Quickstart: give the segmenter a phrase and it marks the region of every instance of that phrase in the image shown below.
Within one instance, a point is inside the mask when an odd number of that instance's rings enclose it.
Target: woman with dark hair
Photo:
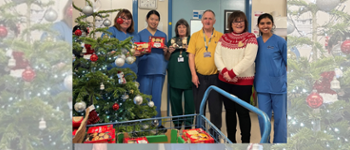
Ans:
[[[254,75],[255,67],[254,63],[258,48],[256,38],[254,34],[247,32],[248,28],[248,22],[245,15],[242,11],[235,11],[228,17],[228,24],[230,33],[227,33],[222,36],[217,45],[214,57],[215,63],[220,73],[219,76],[219,87],[227,92],[236,96],[242,100],[248,103],[250,102],[250,97],[252,93],[252,87],[254,79]],[[236,143],[236,127],[237,123],[236,112],[238,115],[241,132],[241,137],[242,143],[250,143],[251,121],[249,113],[249,110],[221,95],[221,99],[223,100],[226,112],[226,119],[228,138],[234,143]]]
[[[169,90],[170,100],[171,106],[172,116],[176,116],[186,114],[194,114],[195,110],[194,103],[192,87],[191,73],[189,68],[188,61],[187,46],[189,42],[190,38],[190,29],[189,25],[186,20],[180,19],[175,26],[175,32],[176,36],[169,40],[167,45],[169,49],[168,53],[166,53],[166,59],[169,60],[168,69],[168,76]],[[186,118],[186,120],[178,120],[174,121],[175,127],[180,130],[182,126],[183,121],[185,125],[185,129],[190,129],[193,123],[193,118]],[[182,102],[182,95],[184,92],[184,101],[185,113],[183,113]]]
[[[160,106],[161,108],[161,98],[164,80],[165,78],[167,63],[164,56],[167,52],[167,48],[165,45],[164,49],[156,48],[152,48],[150,54],[143,55],[139,58],[138,75],[137,81],[139,82],[140,86],[140,92],[145,94],[152,95],[152,100],[156,106],[157,114],[156,118],[161,116]],[[140,42],[149,42],[149,37],[152,36],[163,37],[166,39],[163,41],[167,41],[167,37],[165,33],[157,29],[160,19],[160,14],[155,10],[150,10],[146,16],[146,20],[148,25],[147,28],[142,30],[138,34],[140,38]],[[159,119],[159,128],[163,128]]]
[[[286,70],[287,64],[287,50],[286,41],[282,38],[274,34],[273,33],[274,24],[273,17],[269,14],[266,13],[259,16],[257,25],[261,36],[257,38],[258,44],[258,51],[256,59],[255,87],[257,92],[258,100],[258,104],[259,108],[267,114],[271,121],[272,110],[274,113],[274,136],[273,143],[286,143],[287,141],[286,101],[287,83],[287,74]],[[264,128],[263,120],[259,115],[259,120],[261,135]]]
[[[126,9],[121,9],[123,10],[119,11],[114,20],[114,26],[110,27],[107,31],[111,32],[113,34],[109,37],[116,38],[121,41],[122,41],[129,37],[133,37],[132,40],[133,44],[135,42],[139,42],[139,36],[134,31],[134,23],[132,15],[130,11]],[[138,70],[138,56],[141,56],[141,53],[139,51],[135,51],[134,56],[136,56],[137,59],[136,60],[134,63],[130,64],[125,63],[122,67],[118,67],[121,68],[129,68],[134,72],[137,74]],[[117,21],[118,18],[122,18],[123,19],[123,23],[122,24],[118,24]],[[112,62],[112,67],[117,67],[114,62],[113,64]],[[102,36],[100,37],[102,37],[106,34],[102,34]],[[111,52],[114,53],[114,51]]]

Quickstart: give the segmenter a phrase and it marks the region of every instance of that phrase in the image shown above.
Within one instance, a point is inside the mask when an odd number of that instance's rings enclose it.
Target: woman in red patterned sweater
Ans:
[[[227,33],[222,36],[217,45],[214,57],[215,64],[219,71],[219,87],[227,92],[228,92],[249,103],[250,97],[252,93],[252,87],[254,79],[255,66],[254,62],[257,54],[258,47],[256,38],[254,34],[247,32],[248,28],[248,22],[245,15],[242,11],[235,11],[228,17],[228,24],[230,33]],[[228,138],[234,143],[236,143],[236,127],[237,123],[236,112],[237,112],[239,120],[241,132],[241,137],[242,143],[250,143],[251,122],[249,114],[249,110],[221,95],[222,100],[223,100],[226,112],[226,122]]]

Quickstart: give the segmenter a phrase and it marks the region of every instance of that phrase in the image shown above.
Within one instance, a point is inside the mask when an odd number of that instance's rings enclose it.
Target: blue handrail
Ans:
[[[213,90],[214,90],[228,98],[242,106],[251,111],[252,111],[262,117],[264,121],[264,129],[262,137],[260,143],[268,143],[268,139],[271,129],[271,125],[269,117],[264,112],[257,108],[244,101],[233,95],[213,85],[209,87],[208,88],[205,93],[202,101],[200,107],[200,115],[204,115],[204,107],[205,105],[210,92]],[[200,123],[198,119],[197,121],[198,127]]]

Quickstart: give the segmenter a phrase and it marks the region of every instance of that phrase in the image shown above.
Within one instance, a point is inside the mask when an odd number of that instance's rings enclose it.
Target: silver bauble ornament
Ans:
[[[159,121],[157,120],[153,120],[152,123],[153,126],[158,126],[159,125]]]
[[[332,10],[338,6],[340,2],[340,0],[317,0],[316,3],[317,6],[320,10],[328,12]]]
[[[103,25],[107,27],[109,27],[111,25],[111,21],[109,19],[105,19],[107,20],[104,20]]]
[[[143,126],[142,124],[142,129],[145,130],[149,129],[149,125],[148,124],[144,124]]]
[[[58,17],[58,15],[56,11],[51,8],[49,9],[45,12],[45,13],[44,17],[46,21],[51,22],[55,21]]]
[[[121,49],[122,53],[122,54],[126,55],[129,51],[125,48],[123,48]]]
[[[77,102],[74,106],[75,111],[79,112],[77,113],[83,112],[86,108],[86,103],[82,101],[81,102]]]
[[[115,61],[115,65],[119,67],[122,67],[125,63],[125,59],[119,58],[118,57]]]
[[[132,54],[135,53],[135,49],[130,49],[130,51]]]
[[[294,32],[295,28],[293,22],[289,20],[287,22],[287,34],[292,34],[290,33]]]
[[[148,104],[149,107],[154,107],[154,102],[153,101],[149,101]]]
[[[67,90],[72,90],[72,77],[73,79],[72,75],[69,75],[65,77],[64,81],[64,85]]]
[[[125,61],[126,57],[124,54],[120,54],[122,55],[119,55],[116,57],[124,59]]]
[[[136,82],[135,80],[135,85],[138,89],[140,85],[137,81]]]
[[[125,100],[129,98],[129,95],[125,93],[125,94],[122,95],[122,99]]]
[[[152,130],[149,132],[153,135],[156,135],[157,133],[157,131],[156,130]]]
[[[92,13],[93,15],[93,8],[90,6],[85,6],[82,10],[83,13],[87,16],[91,15]]]
[[[134,102],[137,106],[138,105],[142,104],[143,100],[143,98],[139,95],[137,95],[136,97],[135,95]]]
[[[126,63],[129,64],[131,64],[135,62],[135,60],[132,56],[128,56],[126,59]]]

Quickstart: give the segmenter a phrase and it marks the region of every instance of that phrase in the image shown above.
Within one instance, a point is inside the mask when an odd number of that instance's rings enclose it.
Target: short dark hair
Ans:
[[[117,23],[117,19],[120,17],[124,16],[131,19],[131,24],[129,28],[127,30],[128,33],[133,33],[134,31],[134,23],[132,15],[130,11],[126,9],[121,9],[123,10],[119,11],[114,20],[114,26],[120,31],[121,29],[120,24]]]
[[[160,15],[158,11],[154,10],[150,10],[147,14],[146,18],[149,19],[149,17],[153,14],[157,15],[159,18],[160,21]]]
[[[273,16],[267,13],[263,13],[265,14],[260,15],[258,18],[257,26],[259,26],[260,21],[265,18],[269,18],[274,26],[275,28],[274,19],[273,21]],[[259,28],[259,35],[262,35],[262,33]],[[273,27],[272,31],[274,29]]]
[[[179,36],[177,27],[180,25],[185,25],[186,27],[186,36],[189,36],[190,32],[190,28],[188,23],[185,19],[181,19],[176,23],[175,28],[175,33],[178,38]]]
[[[227,25],[229,28],[229,32],[233,32],[232,23],[237,20],[240,19],[244,20],[245,24],[245,27],[244,32],[247,32],[248,30],[248,23],[245,13],[241,11],[237,10],[238,11],[235,11],[232,13],[230,15],[227,22],[228,23]]]

